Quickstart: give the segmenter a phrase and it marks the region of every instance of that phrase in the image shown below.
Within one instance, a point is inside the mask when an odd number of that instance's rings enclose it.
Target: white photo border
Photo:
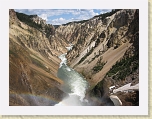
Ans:
[[[4,0],[6,1],[1,1],[0,6],[0,15],[2,16],[0,19],[0,33],[1,37],[0,48],[0,81],[1,79],[0,86],[0,115],[148,115],[148,59],[148,1],[144,0],[86,0],[88,1],[82,0],[39,0],[35,1],[27,0],[14,0],[12,1],[8,0]],[[63,106],[26,106],[9,106],[9,9],[139,9],[139,65],[139,106]]]

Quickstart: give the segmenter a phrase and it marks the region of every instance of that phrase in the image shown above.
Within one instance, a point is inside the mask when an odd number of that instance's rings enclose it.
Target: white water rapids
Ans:
[[[87,104],[87,100],[84,99],[86,92],[86,91],[88,87],[89,86],[87,81],[84,79],[82,75],[77,72],[73,69],[67,66],[67,63],[66,54],[63,54],[58,57],[62,60],[61,61],[60,66],[58,72],[58,77],[64,81],[64,86],[63,84],[62,90],[67,93],[68,93],[69,96],[64,98],[61,102],[55,105],[56,106],[78,106],[85,105]],[[71,50],[71,49],[69,46],[67,49]]]
[[[68,94],[68,96],[62,99],[62,101],[55,105],[53,106],[86,106],[99,105],[101,104],[109,106],[109,105],[111,106],[115,105],[113,103],[113,100],[110,100],[110,98],[114,98],[112,97],[109,98],[109,99],[102,97],[103,98],[95,97],[91,97],[91,101],[87,96],[87,99],[85,99],[86,91],[89,87],[89,84],[82,75],[77,72],[73,69],[67,66],[67,59],[66,57],[67,53],[63,54],[58,57],[61,59],[60,66],[58,70],[57,76],[62,80],[63,80],[64,84],[62,85],[61,90]],[[70,47],[65,47],[69,50],[71,50],[73,46],[73,45],[68,46]]]

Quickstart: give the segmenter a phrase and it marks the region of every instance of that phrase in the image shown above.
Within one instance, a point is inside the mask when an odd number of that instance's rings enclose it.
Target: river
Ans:
[[[93,97],[93,99],[90,103],[87,99],[85,99],[86,92],[89,87],[89,84],[83,76],[73,69],[68,66],[67,63],[67,59],[66,57],[67,53],[63,54],[58,57],[61,59],[60,66],[58,70],[57,76],[62,80],[63,80],[64,83],[61,88],[62,90],[63,91],[69,95],[62,100],[62,101],[55,105],[56,106],[84,106],[101,105],[99,104],[104,103],[104,105],[114,105],[110,99],[110,97],[108,101],[106,97],[105,99],[103,98]],[[66,49],[70,50],[72,49],[71,46]]]
[[[68,93],[69,96],[64,98],[61,102],[55,105],[56,106],[78,106],[87,105],[88,101],[85,99],[83,98],[85,98],[86,90],[88,89],[89,85],[88,83],[82,75],[77,72],[73,69],[68,66],[67,65],[66,53],[59,56],[59,57],[61,60],[60,66],[58,70],[57,76],[64,81],[64,83],[62,87],[61,87],[64,92],[67,93]],[[70,47],[69,50],[71,49]]]

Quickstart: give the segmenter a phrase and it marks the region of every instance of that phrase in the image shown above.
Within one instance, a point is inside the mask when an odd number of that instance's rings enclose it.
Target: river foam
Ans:
[[[64,81],[64,84],[62,88],[65,93],[68,93],[68,97],[66,97],[59,103],[54,106],[59,106],[59,105],[63,106],[67,105],[65,106],[71,106],[75,105],[76,106],[80,105],[84,105],[84,103],[87,103],[87,100],[83,99],[85,98],[86,91],[89,85],[88,84],[88,83],[81,74],[80,74],[73,69],[68,66],[67,67],[67,62],[66,55],[68,53],[63,54],[58,57],[62,60],[61,61],[60,65],[57,76]]]

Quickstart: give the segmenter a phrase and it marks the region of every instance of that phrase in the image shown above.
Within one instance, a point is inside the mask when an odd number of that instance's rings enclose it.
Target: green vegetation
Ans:
[[[95,72],[97,72],[101,71],[101,70],[105,64],[106,63],[102,63],[98,65],[92,68],[94,69],[91,69]]]
[[[104,93],[104,80],[103,80],[99,82],[96,86],[91,88],[90,95],[90,96],[94,96],[92,97],[96,96],[95,97],[97,96],[98,97],[102,97]]]
[[[32,57],[31,56],[32,63],[41,68],[46,69],[46,67],[38,60]]]
[[[99,57],[101,54],[100,49],[98,54],[95,54],[95,55],[91,60],[89,63],[93,61],[94,59]],[[102,56],[101,55],[100,60],[102,60]]]
[[[53,26],[49,25],[47,25],[49,26],[45,25],[45,29],[46,37],[49,38],[49,36],[54,34],[54,31]]]
[[[20,13],[16,12],[17,17],[18,19],[26,24],[39,30],[40,29],[42,29],[42,25],[40,24],[35,23],[31,18],[37,15],[27,15],[23,13]]]
[[[118,80],[123,80],[127,75],[131,74],[136,70],[139,68],[139,53],[136,53],[134,56],[125,58],[126,59],[123,59],[118,62],[116,62],[116,63],[110,70],[106,75],[110,76],[108,77],[113,77],[113,79]]]
[[[65,23],[67,24],[63,24],[63,26],[68,25],[72,23],[81,23],[82,24],[88,21],[89,21],[89,19],[87,20],[76,21]]]
[[[57,28],[61,25],[52,25],[56,28]]]
[[[18,57],[17,53],[12,50],[9,49],[9,55],[15,55],[13,56]]]
[[[94,18],[98,17],[103,20],[107,17],[112,15],[118,11],[123,10],[121,9],[114,9],[110,12],[105,13],[92,17]],[[72,23],[81,23],[81,24],[86,22],[90,20],[90,19],[86,20],[76,21],[65,23],[67,24],[62,24],[65,25],[63,26],[68,25]],[[58,26],[57,25],[57,27],[58,27]]]
[[[102,69],[106,63],[105,62],[101,62],[102,58],[101,56],[100,58],[97,62],[96,66],[94,66],[92,70],[95,72],[93,73],[96,73],[102,70]]]
[[[17,18],[21,21],[30,26],[33,27],[42,32],[44,30],[46,34],[46,36],[48,39],[50,35],[54,34],[54,27],[53,26],[49,24],[50,25],[45,25],[45,27],[42,26],[42,24],[35,23],[32,19],[33,17],[37,17],[37,15],[27,15],[23,13],[20,13],[16,12]],[[28,28],[29,33],[33,33],[33,31],[32,30]],[[23,30],[24,28],[20,25],[19,23],[19,28],[20,26]]]

